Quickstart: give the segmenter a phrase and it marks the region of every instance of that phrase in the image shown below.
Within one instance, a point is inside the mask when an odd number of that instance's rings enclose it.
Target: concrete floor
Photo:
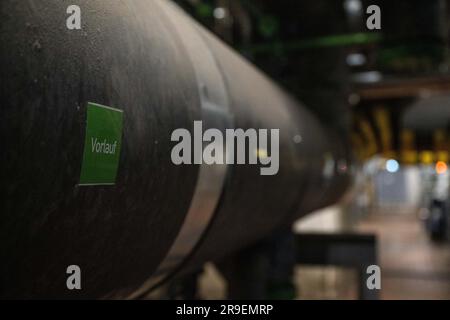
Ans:
[[[381,299],[450,299],[450,244],[435,244],[428,237],[421,222],[416,216],[413,210],[401,210],[392,208],[388,210],[375,210],[351,228],[359,232],[375,233],[378,237],[379,246],[378,251],[382,277]],[[295,271],[294,281],[296,285],[298,299],[356,299],[358,295],[358,279],[355,271],[350,269],[330,267],[314,267],[298,266]],[[209,265],[200,281],[200,296],[207,299],[225,299],[226,283],[213,266]],[[322,219],[318,215],[315,219],[319,223],[307,222],[305,228],[297,226],[296,230],[314,230],[314,225],[325,226],[322,220],[331,221],[345,221],[342,225],[331,223],[338,228],[327,226],[325,232],[338,232],[347,219],[340,209],[327,209]]]
[[[376,234],[378,238],[378,258],[381,269],[382,283],[380,298],[389,300],[396,299],[450,299],[450,243],[439,244],[431,241],[425,231],[423,224],[417,217],[413,209],[403,208],[376,209],[351,228],[359,232]],[[329,267],[325,268],[300,266],[296,272],[295,282],[298,288],[298,298],[303,299],[357,299],[357,275],[353,270]],[[336,210],[334,221],[346,220],[342,213]],[[328,212],[328,216],[333,215],[332,211]],[[311,222],[307,228],[312,227]]]
[[[356,228],[360,231],[378,234],[379,244],[379,256],[382,275],[382,282],[381,299],[450,299],[450,244],[439,244],[431,241],[425,231],[422,223],[412,211],[401,212],[388,212],[384,210],[380,212],[375,212],[362,221]]]

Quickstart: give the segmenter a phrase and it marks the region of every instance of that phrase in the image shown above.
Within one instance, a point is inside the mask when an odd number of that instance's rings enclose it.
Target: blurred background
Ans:
[[[293,228],[295,234],[308,236],[339,237],[346,235],[374,235],[375,261],[381,266],[382,286],[379,297],[383,299],[450,299],[450,204],[449,200],[450,94],[449,50],[450,0],[399,0],[395,1],[333,0],[174,0],[199,22],[213,32],[300,100],[337,133],[347,137],[354,150],[354,166],[348,170],[354,170],[354,187],[338,205],[315,213],[297,222]],[[352,262],[348,264],[341,253],[342,262],[324,261],[298,263],[290,277],[293,283],[278,286],[272,297],[307,299],[357,299],[361,294],[361,278]],[[227,284],[215,266],[207,264],[195,282],[195,296],[206,299],[224,298]],[[374,3],[381,8],[381,30],[368,30],[366,22],[370,15],[365,10]],[[344,252],[359,254],[351,248]]]

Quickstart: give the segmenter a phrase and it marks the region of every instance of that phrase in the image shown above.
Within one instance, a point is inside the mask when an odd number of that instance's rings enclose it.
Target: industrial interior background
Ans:
[[[1,1],[1,97],[0,133],[7,152],[2,159],[2,192],[0,216],[0,298],[31,298],[260,299],[450,299],[450,173],[448,169],[450,142],[450,0],[229,0],[119,1],[106,5],[104,1]],[[192,127],[192,121],[199,118],[210,121],[208,125],[283,129],[281,136],[280,175],[264,179],[247,166],[235,166],[226,174],[219,170],[207,186],[216,193],[210,215],[194,221],[185,235],[182,228],[194,193],[199,166],[177,167],[170,164],[170,131],[178,127]],[[116,187],[77,188],[87,100],[124,109],[124,140]],[[85,27],[78,35],[63,29],[65,9],[71,2],[81,5]],[[80,293],[66,291],[64,267],[72,263],[83,265],[84,286]],[[381,291],[370,291],[365,287],[365,267],[375,264],[381,267]],[[368,30],[366,8],[375,4],[381,8],[381,30]],[[221,108],[206,111],[204,99]],[[184,241],[187,249],[177,256],[177,245]],[[198,87],[197,79],[205,80],[205,85]]]

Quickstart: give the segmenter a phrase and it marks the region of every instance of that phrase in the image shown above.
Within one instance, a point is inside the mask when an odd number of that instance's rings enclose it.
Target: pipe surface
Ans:
[[[102,1],[98,0],[42,1],[3,0],[0,5],[0,29],[1,95],[0,131],[3,150],[1,162],[0,258],[0,298],[133,298],[158,285],[177,270],[193,270],[207,261],[216,261],[266,237],[279,227],[286,225],[306,213],[333,203],[339,199],[349,183],[349,155],[345,142],[322,126],[313,115],[254,67],[167,1]],[[173,131],[184,127],[193,133],[195,120],[202,120],[205,128],[216,128],[223,132],[228,128],[279,129],[279,173],[264,177],[257,165],[174,165],[171,159]],[[115,185],[80,186],[80,172],[83,160],[88,101],[123,110],[122,141]],[[67,6],[77,4],[82,12],[82,30],[66,29]],[[75,264],[82,269],[82,290],[68,290],[66,268]]]

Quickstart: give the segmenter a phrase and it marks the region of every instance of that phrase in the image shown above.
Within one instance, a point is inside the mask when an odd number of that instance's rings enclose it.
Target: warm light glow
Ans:
[[[256,156],[260,159],[264,159],[268,157],[268,153],[267,150],[263,149],[257,149],[256,152]]]
[[[434,161],[434,157],[433,152],[429,151],[422,151],[420,154],[420,159],[422,163],[423,164],[427,164],[431,165],[433,162]]]
[[[436,164],[435,169],[437,174],[443,174],[447,172],[448,167],[446,163],[442,161],[438,161]]]

